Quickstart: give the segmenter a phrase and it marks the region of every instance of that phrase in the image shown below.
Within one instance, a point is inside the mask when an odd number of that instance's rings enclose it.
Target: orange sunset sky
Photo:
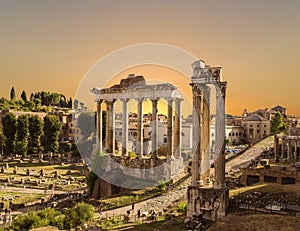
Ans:
[[[0,5],[0,97],[9,98],[10,89],[14,85],[18,98],[24,89],[29,97],[31,92],[44,90],[62,93],[74,99],[77,89],[89,69],[99,60],[108,54],[123,47],[145,43],[156,43],[167,44],[187,51],[212,66],[222,66],[224,80],[228,81],[227,102],[227,113],[241,115],[243,109],[254,110],[260,108],[272,107],[279,104],[288,108],[288,114],[300,116],[299,100],[300,96],[300,29],[300,0],[251,0],[213,0],[209,1],[195,0],[112,0],[108,1],[100,0],[1,0]],[[179,78],[175,79],[175,71],[167,71],[162,68],[145,66],[120,71],[124,77],[133,72],[152,79],[154,74],[157,79],[180,85]],[[99,87],[103,87],[103,81],[99,80]],[[189,86],[181,85],[182,91]],[[109,80],[115,76],[108,76]]]

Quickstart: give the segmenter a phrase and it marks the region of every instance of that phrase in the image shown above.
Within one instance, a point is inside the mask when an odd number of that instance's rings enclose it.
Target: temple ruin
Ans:
[[[225,102],[227,82],[221,81],[221,67],[211,67],[205,64],[202,60],[194,62],[192,66],[194,70],[191,83],[193,94],[193,119],[194,123],[193,128],[193,150],[192,173],[192,178],[191,183],[188,188],[188,193],[187,216],[191,217],[196,214],[200,215],[204,218],[210,220],[217,220],[226,216],[227,212],[229,192],[225,180]],[[210,154],[209,141],[210,137],[209,133],[210,125],[210,110],[211,86],[215,86],[216,96],[216,140],[215,148],[216,158],[214,162],[214,174],[210,174]]]
[[[113,184],[115,184],[113,177],[123,175],[123,182],[117,182],[120,187],[138,188],[137,180],[132,180],[132,184],[122,184],[131,177],[142,179],[157,181],[167,181],[176,179],[177,176],[184,171],[184,167],[183,160],[181,156],[181,107],[182,99],[178,91],[176,86],[168,83],[163,84],[147,85],[143,76],[137,76],[130,74],[126,79],[122,79],[119,84],[111,87],[102,89],[94,88],[92,90],[96,97],[97,106],[96,127],[96,149],[108,156],[106,159],[105,173],[101,175],[102,180],[99,179],[99,186],[96,185],[98,197],[111,195]],[[158,102],[163,99],[166,100],[168,104],[167,131],[167,142],[168,156],[160,156],[158,152],[159,148],[158,143]],[[128,138],[129,138],[128,103],[131,100],[135,100],[137,104],[137,136],[134,143],[136,152],[136,156],[133,160],[129,155]],[[150,99],[152,103],[152,113],[150,141],[144,139],[143,116],[143,102]],[[122,143],[117,146],[115,120],[115,104],[117,100],[122,101]],[[106,137],[103,137],[102,130],[103,123],[102,118],[102,104],[106,104]],[[147,145],[148,147],[150,142],[151,148],[143,148]],[[141,184],[140,187],[144,187],[148,184]],[[105,179],[106,183],[100,182]],[[111,182],[111,186],[107,182]]]

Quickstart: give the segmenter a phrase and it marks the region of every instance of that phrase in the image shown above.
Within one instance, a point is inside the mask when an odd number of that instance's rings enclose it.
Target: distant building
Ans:
[[[252,143],[265,137],[269,135],[270,133],[270,120],[267,119],[257,114],[253,114],[247,117],[243,117],[241,123],[243,130],[243,140],[248,143]]]

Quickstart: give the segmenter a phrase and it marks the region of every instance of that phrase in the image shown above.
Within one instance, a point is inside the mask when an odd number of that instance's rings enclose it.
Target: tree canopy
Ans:
[[[54,153],[56,153],[57,152],[59,147],[59,143],[58,141],[61,128],[61,124],[59,119],[57,116],[48,114],[48,115],[44,117],[44,129],[43,127],[44,135],[44,145],[45,151],[50,151]]]
[[[17,120],[16,134],[15,147],[15,153],[23,155],[27,155],[28,145],[29,129],[29,125],[28,116],[26,115],[20,115]]]
[[[2,124],[3,134],[6,138],[5,147],[5,153],[8,155],[14,153],[14,149],[16,130],[16,120],[17,122],[15,115],[11,113],[7,113],[2,119]]]

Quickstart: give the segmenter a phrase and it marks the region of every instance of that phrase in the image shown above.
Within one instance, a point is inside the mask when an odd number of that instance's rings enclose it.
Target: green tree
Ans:
[[[91,135],[95,132],[95,114],[92,112],[84,112],[80,114],[78,118],[78,127],[80,128],[81,132],[81,134],[85,137],[87,137]]]
[[[78,106],[79,102],[76,98],[74,101],[74,109],[78,109]]]
[[[75,207],[73,207],[67,210],[66,209],[64,223],[65,228],[70,229],[76,226],[83,224],[87,221],[89,221],[93,219],[94,215],[94,210],[93,206],[85,203],[80,203]]]
[[[29,153],[33,153],[35,154],[39,152],[40,150],[41,142],[41,138],[43,131],[43,120],[39,117],[36,115],[29,117],[29,134],[28,145],[28,149]]]
[[[277,132],[278,132],[283,125],[282,121],[282,117],[280,113],[281,112],[277,112],[273,118],[271,122],[271,131],[272,133]]]
[[[21,95],[21,99],[25,101],[23,102],[27,102],[27,96],[25,91],[23,90]]]
[[[58,151],[59,146],[59,142],[58,141],[61,128],[61,124],[59,119],[57,116],[48,114],[48,115],[44,117],[44,129],[43,127],[44,135],[44,147],[45,151],[50,151],[54,153]]]
[[[67,105],[66,98],[63,94],[62,96],[61,94],[59,102],[59,107],[65,108]]]
[[[15,91],[14,87],[12,87],[10,93],[10,98],[11,100],[15,100]]]
[[[29,125],[28,116],[26,115],[20,115],[17,120],[16,134],[15,153],[17,153],[26,156],[27,154],[28,145],[29,129]]]
[[[73,108],[72,98],[70,97],[69,101],[68,102],[67,107],[71,109]]]
[[[5,148],[5,139],[6,139],[1,128],[0,129],[0,155],[3,155],[3,148]]]
[[[33,93],[31,93],[30,97],[30,101],[34,101],[35,97]]]
[[[10,113],[7,113],[2,119],[2,123],[3,135],[4,135],[6,139],[5,146],[5,153],[8,155],[13,153],[14,152],[14,148],[16,131],[16,118],[14,114]]]

